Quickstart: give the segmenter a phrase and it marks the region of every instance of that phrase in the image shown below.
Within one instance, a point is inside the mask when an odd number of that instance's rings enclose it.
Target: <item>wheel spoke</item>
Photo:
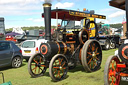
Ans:
[[[96,55],[99,55],[101,53],[96,53]]]
[[[62,74],[64,74],[63,70],[62,69]]]
[[[93,63],[93,70],[94,68],[97,64],[94,60]]]
[[[56,60],[55,62],[56,67],[57,65]]]
[[[38,64],[38,62],[37,61],[33,59],[34,62]]]
[[[57,70],[58,69],[54,69],[56,70],[52,73],[55,74]]]
[[[59,77],[61,78],[60,74],[60,70],[59,73]]]
[[[114,71],[110,70],[109,73],[110,76],[114,76]]]
[[[36,67],[32,69],[32,70],[36,69],[37,65]]]
[[[95,57],[93,57],[97,60],[99,60],[99,58]]]
[[[47,67],[45,65],[41,65],[43,67]]]
[[[59,65],[61,65],[61,62],[59,58],[58,57]]]
[[[41,62],[41,56],[40,58],[40,64]]]
[[[97,46],[95,53],[97,53],[98,48]]]
[[[114,85],[114,77],[112,77],[112,84]]]
[[[90,55],[93,55],[89,52],[86,52]]]
[[[43,69],[39,67],[39,70],[40,68],[43,72]]]
[[[92,44],[92,51],[94,51],[94,48]]]
[[[52,68],[59,69],[59,67],[58,67],[54,67]]]
[[[91,58],[88,63],[89,65],[91,63],[92,59],[93,58]]]
[[[112,62],[112,68],[115,72],[114,62]]]
[[[59,74],[59,70],[56,76],[56,78],[57,78]]]
[[[62,63],[63,59],[63,57],[61,60]]]
[[[110,80],[111,75],[109,74],[107,75],[109,75],[108,79]]]
[[[65,64],[65,61],[62,66],[62,68]]]
[[[66,67],[63,67],[63,69],[66,69]]]
[[[37,66],[35,69],[35,74],[36,72]]]

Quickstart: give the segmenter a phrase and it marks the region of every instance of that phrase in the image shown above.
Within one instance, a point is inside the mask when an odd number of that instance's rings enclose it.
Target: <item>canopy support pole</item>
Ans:
[[[126,27],[127,29],[126,34],[127,40],[128,38],[128,0],[125,0],[125,4],[126,16]]]

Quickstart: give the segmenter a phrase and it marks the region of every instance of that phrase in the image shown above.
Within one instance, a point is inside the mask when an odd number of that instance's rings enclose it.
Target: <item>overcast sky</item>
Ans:
[[[44,26],[44,22],[42,16],[41,18],[41,13],[43,13],[43,8],[42,4],[44,3],[44,0],[0,0],[0,17],[4,17],[5,19],[5,26],[6,28],[15,27],[32,26]],[[80,9],[78,10],[82,11],[84,7],[85,8],[89,10],[95,10],[95,13],[98,14],[102,15],[106,15],[107,19],[106,20],[98,19],[97,18],[97,22],[99,22],[101,21],[108,24],[108,23],[113,24],[118,23],[122,23],[123,19],[125,16],[125,11],[109,6],[109,0],[53,0],[51,1],[52,5],[52,9],[57,8],[55,7],[66,9],[71,9],[75,10]],[[54,25],[55,25],[55,23],[51,24]]]

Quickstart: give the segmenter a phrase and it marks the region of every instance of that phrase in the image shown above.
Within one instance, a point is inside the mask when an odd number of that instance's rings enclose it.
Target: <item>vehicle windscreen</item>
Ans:
[[[62,24],[61,28],[71,29],[72,28],[75,26],[75,21],[63,21]]]
[[[35,46],[35,41],[27,41],[23,43],[22,46],[24,48],[34,48]]]
[[[71,20],[67,21],[65,19],[62,23],[62,24],[61,28],[72,29],[73,28],[74,29],[75,28],[76,29],[81,27],[81,22],[79,21],[75,21]]]

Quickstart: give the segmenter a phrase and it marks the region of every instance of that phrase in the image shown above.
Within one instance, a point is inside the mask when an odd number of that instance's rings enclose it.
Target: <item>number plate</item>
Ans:
[[[121,77],[121,80],[124,81],[128,81],[128,77]]]
[[[23,51],[26,53],[30,53],[32,51],[27,50]]]

